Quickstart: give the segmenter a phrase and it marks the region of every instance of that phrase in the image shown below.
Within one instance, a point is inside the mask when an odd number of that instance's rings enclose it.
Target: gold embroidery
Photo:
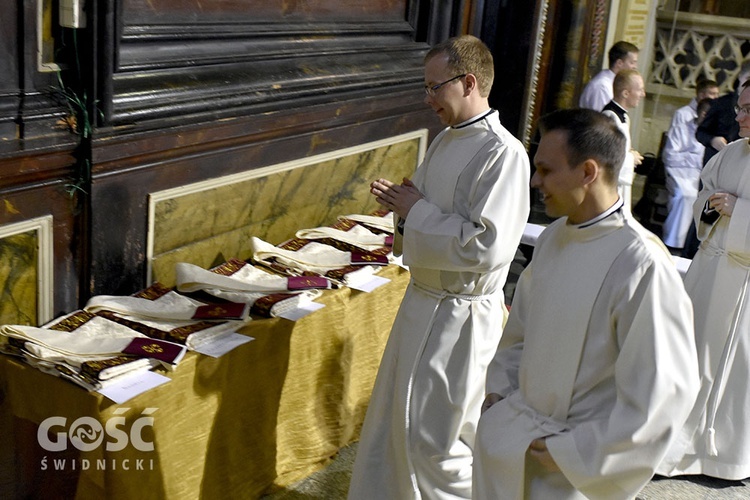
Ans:
[[[154,343],[155,344],[146,345],[142,346],[142,350],[146,352],[151,354],[156,353],[160,353],[164,352],[163,348],[159,345]]]
[[[65,318],[56,324],[49,327],[51,330],[67,332],[71,332],[81,326],[95,317],[95,315],[86,311],[80,310]]]
[[[227,276],[231,276],[242,268],[246,263],[246,262],[234,258],[210,270],[217,274]]]
[[[171,291],[171,289],[166,287],[158,282],[154,282],[151,286],[133,295],[134,297],[147,299],[152,301],[157,299],[165,295]]]

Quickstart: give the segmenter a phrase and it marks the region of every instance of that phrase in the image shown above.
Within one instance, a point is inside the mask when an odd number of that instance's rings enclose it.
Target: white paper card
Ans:
[[[677,269],[683,279],[685,276],[691,263],[691,259],[684,258],[680,256],[673,256],[674,261]]]
[[[377,276],[372,276],[369,280],[361,283],[357,283],[354,285],[346,285],[350,288],[361,291],[366,292],[371,292],[381,286],[391,281],[390,279],[385,278]]]
[[[318,303],[314,302],[301,303],[297,308],[281,313],[277,316],[291,321],[296,321],[312,313],[325,307],[325,304]]]
[[[402,268],[407,270],[409,269],[407,265],[403,263],[403,255],[395,256],[390,255],[389,260],[389,264],[394,264]]]
[[[525,226],[524,232],[521,239],[521,243],[524,244],[534,246],[536,245],[538,238],[545,228],[545,226],[531,223],[527,223]]]
[[[114,380],[108,381],[106,386],[97,391],[116,403],[121,404],[134,397],[153,388],[163,384],[169,382],[170,378],[158,373],[146,370],[133,374],[124,375]]]
[[[254,338],[237,333],[229,333],[229,334],[216,337],[216,338],[201,344],[194,350],[196,352],[216,358],[220,357],[238,346],[254,340]]]

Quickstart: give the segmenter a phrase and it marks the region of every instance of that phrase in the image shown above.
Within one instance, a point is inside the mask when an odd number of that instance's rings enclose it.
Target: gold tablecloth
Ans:
[[[38,490],[45,481],[53,483],[54,476],[73,483],[77,498],[256,498],[266,491],[293,483],[324,465],[340,448],[358,439],[384,345],[408,280],[408,272],[390,265],[380,275],[393,280],[369,294],[345,288],[325,292],[320,300],[327,307],[295,322],[279,319],[253,320],[240,332],[256,339],[217,359],[189,352],[173,373],[166,373],[173,380],[119,405],[98,394],[89,393],[68,382],[40,372],[12,358],[0,355],[0,411],[13,416],[14,439],[2,439],[3,443],[15,442],[18,472],[25,489]],[[155,408],[153,426],[145,426],[144,441],[154,443],[154,451],[139,451],[131,445],[120,451],[107,451],[105,443],[114,440],[105,435],[103,443],[92,451],[80,452],[69,443],[65,452],[48,452],[39,446],[35,427],[49,416],[66,417],[66,431],[78,417],[93,417],[104,426],[110,418],[124,416],[127,423],[119,428],[127,431],[147,408]]]

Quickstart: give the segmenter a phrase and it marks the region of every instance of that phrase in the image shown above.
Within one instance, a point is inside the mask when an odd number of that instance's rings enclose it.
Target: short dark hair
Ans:
[[[455,75],[472,73],[477,79],[479,92],[482,97],[489,97],[494,78],[494,65],[492,53],[486,45],[479,39],[471,35],[463,35],[448,39],[432,47],[425,56],[424,61],[426,62],[436,55],[446,54],[448,58],[448,67]]]
[[[588,159],[593,159],[603,166],[607,176],[607,181],[612,185],[616,185],[620,169],[625,159],[626,139],[624,135],[613,120],[603,113],[588,109],[575,108],[554,111],[541,117],[539,127],[541,134],[557,130],[566,132],[567,158],[569,165],[576,166]]]
[[[719,84],[715,81],[706,79],[707,80],[701,80],[697,82],[696,87],[696,95],[701,93],[705,91],[710,88],[718,88]]]
[[[618,41],[610,48],[608,53],[609,67],[612,68],[618,60],[625,59],[629,53],[638,53],[639,51],[638,47],[630,42],[624,41]]]

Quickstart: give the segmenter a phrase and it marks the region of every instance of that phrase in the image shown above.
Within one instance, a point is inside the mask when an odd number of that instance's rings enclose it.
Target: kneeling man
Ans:
[[[617,191],[618,169],[623,160],[625,138],[614,122],[602,114],[587,109],[559,110],[541,119],[542,136],[535,158],[536,171],[530,184],[541,191],[548,215],[559,218],[540,235],[531,263],[523,273],[516,288],[510,316],[487,377],[487,393],[477,431],[474,459],[474,499],[631,499],[650,479],[697,397],[699,383],[691,304],[665,245],[624,212]]]

